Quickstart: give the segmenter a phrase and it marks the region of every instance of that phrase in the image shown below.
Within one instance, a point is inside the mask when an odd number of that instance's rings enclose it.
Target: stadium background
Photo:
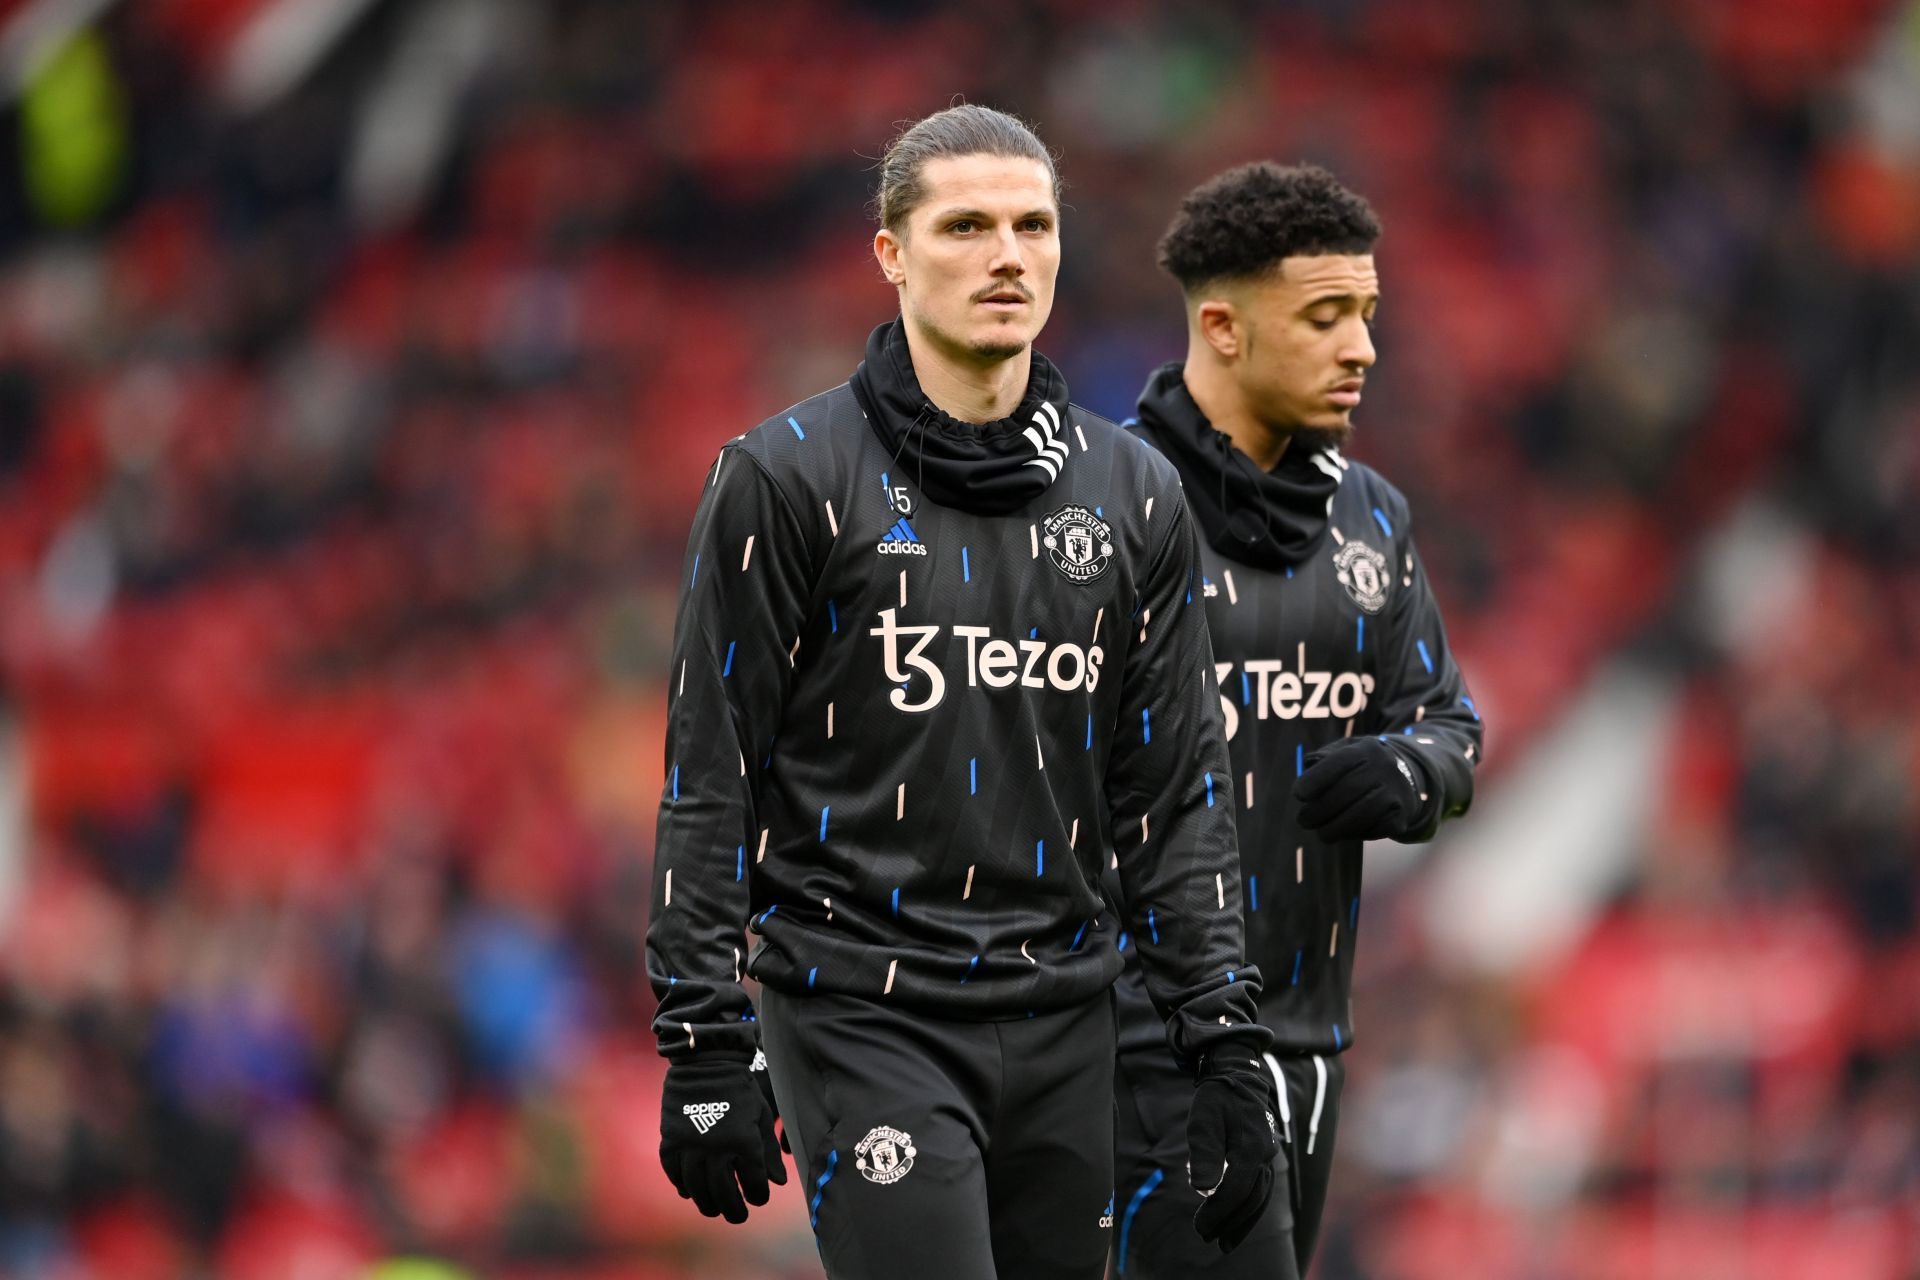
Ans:
[[[1418,0],[673,3],[636,0],[0,0],[0,1276],[132,1280],[455,1276],[600,1280],[816,1276],[796,1187],[742,1230],[703,1221],[669,1191],[654,1157],[659,1078],[640,963],[675,576],[697,484],[721,440],[846,374],[891,301],[868,257],[870,163],[897,123],[964,97],[1025,113],[1060,153],[1069,187],[1061,297],[1043,341],[1087,406],[1122,417],[1151,365],[1181,350],[1177,298],[1150,256],[1178,193],[1222,165],[1262,156],[1329,163],[1383,214],[1381,357],[1354,451],[1406,488],[1459,652],[1491,727],[1476,814],[1426,857],[1373,856],[1350,1092],[1320,1280],[1900,1280],[1920,1274],[1920,746],[1920,4],[1865,0]]]

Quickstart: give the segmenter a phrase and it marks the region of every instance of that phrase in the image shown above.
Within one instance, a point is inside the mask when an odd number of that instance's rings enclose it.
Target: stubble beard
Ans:
[[[1309,453],[1333,449],[1345,449],[1356,429],[1350,422],[1337,427],[1298,427],[1289,433],[1290,448],[1296,448]]]
[[[1027,342],[1013,342],[1003,339],[997,340],[983,339],[973,342],[968,348],[973,355],[985,361],[1001,362],[1018,357],[1030,347]]]

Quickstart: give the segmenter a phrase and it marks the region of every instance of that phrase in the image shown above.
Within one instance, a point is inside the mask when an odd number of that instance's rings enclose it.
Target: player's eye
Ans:
[[[1036,233],[1043,233],[1050,229],[1050,222],[1044,218],[1029,218],[1023,224],[1023,229]]]
[[[950,224],[949,230],[961,234],[971,233],[977,227],[973,219],[960,219]]]

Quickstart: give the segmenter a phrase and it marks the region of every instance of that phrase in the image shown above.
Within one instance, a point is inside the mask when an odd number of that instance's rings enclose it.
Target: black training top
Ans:
[[[1119,974],[1118,935],[1131,932],[1175,1053],[1190,1060],[1227,1042],[1257,1051],[1269,1037],[1254,1021],[1259,975],[1243,963],[1242,908],[1225,747],[1201,600],[1198,538],[1167,459],[1112,424],[1067,402],[1064,383],[1037,352],[1028,398],[1010,419],[975,427],[948,419],[920,395],[896,323],[879,329],[854,380],[781,413],[724,447],[708,479],[689,542],[670,678],[667,782],[659,822],[647,966],[660,1003],[655,1033],[667,1057],[752,1050],[755,1037],[743,973],[788,993],[842,992],[951,1018],[1001,1020],[1093,998]],[[1128,904],[1124,923],[1105,908],[1099,877],[1113,868]],[[985,512],[934,502],[929,492],[966,502],[968,468],[979,469]],[[745,957],[742,924],[760,939]]]
[[[1243,875],[1248,957],[1266,974],[1260,1012],[1279,1049],[1299,1053],[1337,1053],[1352,1043],[1351,981],[1361,885],[1362,842],[1327,842],[1299,825],[1291,788],[1311,751],[1349,734],[1383,734],[1415,775],[1427,805],[1410,839],[1430,839],[1442,820],[1467,811],[1482,740],[1481,720],[1450,652],[1442,619],[1414,546],[1406,499],[1377,473],[1333,450],[1289,450],[1273,472],[1262,473],[1205,420],[1173,364],[1157,371],[1142,397],[1136,432],[1173,458],[1197,510],[1210,512],[1200,593],[1208,616],[1231,764]],[[1136,965],[1121,981],[1122,1042],[1138,1048],[1155,1034]]]

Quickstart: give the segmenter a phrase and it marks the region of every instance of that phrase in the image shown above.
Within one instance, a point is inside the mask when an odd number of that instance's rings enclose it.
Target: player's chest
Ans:
[[[1152,535],[1170,515],[1115,501],[1107,490],[1056,483],[1041,500],[1007,516],[986,516],[933,504],[889,474],[849,502],[819,585],[820,603],[844,640],[852,643],[901,711],[931,710],[960,689],[982,696],[1025,690],[1041,697],[1092,693],[1113,669],[1138,627],[1138,592]]]
[[[1206,547],[1201,591],[1205,601],[1224,718],[1232,739],[1246,726],[1297,729],[1317,722],[1361,721],[1376,699],[1381,656],[1390,639],[1384,626],[1390,589],[1383,586],[1390,569],[1386,549],[1351,537],[1342,544],[1329,539],[1316,554],[1287,570],[1271,571],[1233,561]]]

